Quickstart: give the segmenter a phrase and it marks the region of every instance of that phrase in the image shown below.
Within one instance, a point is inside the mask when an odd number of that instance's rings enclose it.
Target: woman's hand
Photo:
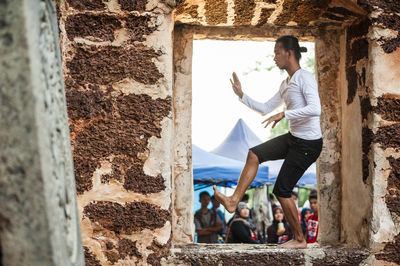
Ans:
[[[274,122],[274,124],[272,126],[273,129],[277,123],[284,118],[284,112],[282,112],[277,114],[276,114],[268,118],[262,122],[262,124],[266,122],[267,122],[264,128],[266,128],[270,123]]]
[[[241,99],[243,96],[243,92],[241,86],[241,84],[238,78],[236,73],[234,72],[233,72],[232,76],[233,78],[233,82],[231,78],[230,81],[232,85],[232,88],[235,94]]]

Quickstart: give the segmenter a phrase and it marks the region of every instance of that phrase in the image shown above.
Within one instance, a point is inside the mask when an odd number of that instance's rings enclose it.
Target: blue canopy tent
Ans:
[[[192,145],[193,167],[193,176],[194,178],[195,190],[214,184],[218,186],[223,186],[230,187],[236,185],[241,172],[244,166],[244,162],[239,161],[224,157],[205,151],[194,145]],[[252,184],[253,187],[269,183],[268,174],[268,167],[261,165],[253,183]]]
[[[249,148],[257,145],[263,143],[251,130],[245,123],[242,119],[239,119],[234,127],[227,137],[217,148],[212,151],[212,153],[225,157],[245,162]],[[298,185],[303,186],[308,185],[317,186],[316,173],[316,165],[314,162],[307,170],[301,178],[298,183]],[[268,179],[270,184],[274,184],[278,175],[278,174],[284,160],[277,160],[275,161],[269,161],[261,164],[269,168],[269,172]]]

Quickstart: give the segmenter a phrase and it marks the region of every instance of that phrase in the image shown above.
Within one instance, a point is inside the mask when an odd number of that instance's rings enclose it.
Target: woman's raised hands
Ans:
[[[231,78],[230,81],[232,85],[232,88],[235,94],[241,98],[243,97],[243,92],[241,86],[241,84],[237,75],[234,71],[233,73],[232,75],[233,79],[233,82]]]

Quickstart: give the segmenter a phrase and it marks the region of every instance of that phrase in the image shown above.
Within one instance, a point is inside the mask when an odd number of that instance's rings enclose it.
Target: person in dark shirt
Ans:
[[[256,228],[249,217],[249,210],[246,203],[240,202],[236,211],[235,216],[230,225],[228,231],[227,229],[228,241],[230,243],[245,243],[258,244]]]
[[[195,229],[197,234],[198,243],[218,243],[218,236],[217,232],[222,231],[222,223],[216,212],[212,208],[211,210],[207,208],[210,202],[211,198],[208,192],[204,191],[200,193],[201,209],[196,212],[194,216]]]
[[[283,211],[281,207],[276,207],[273,211],[274,219],[272,225],[268,227],[267,232],[267,243],[281,244],[286,242],[291,239],[292,239],[293,236],[288,223],[286,222]]]

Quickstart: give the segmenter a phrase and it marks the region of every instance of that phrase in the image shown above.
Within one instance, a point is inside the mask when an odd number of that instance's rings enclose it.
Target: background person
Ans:
[[[211,209],[211,210],[207,208],[210,202],[211,198],[208,192],[205,191],[200,193],[199,198],[200,196],[201,209],[196,212],[194,216],[195,228],[197,235],[198,243],[218,243],[218,236],[217,232],[222,231],[222,224],[220,219],[215,211]]]
[[[270,243],[281,244],[286,242],[291,239],[292,239],[292,235],[289,224],[287,222],[284,215],[283,211],[281,207],[277,207],[273,210],[274,218],[272,225],[268,227],[267,232],[267,242]]]
[[[256,228],[249,217],[249,210],[246,203],[240,202],[236,211],[235,216],[230,224],[229,229],[227,233],[228,237],[228,243],[243,243],[258,244],[259,242],[257,236]]]
[[[310,216],[307,222],[307,243],[315,243],[317,239],[318,233],[318,198],[317,193],[318,192],[314,191],[310,194],[309,199],[312,212],[313,212]]]

